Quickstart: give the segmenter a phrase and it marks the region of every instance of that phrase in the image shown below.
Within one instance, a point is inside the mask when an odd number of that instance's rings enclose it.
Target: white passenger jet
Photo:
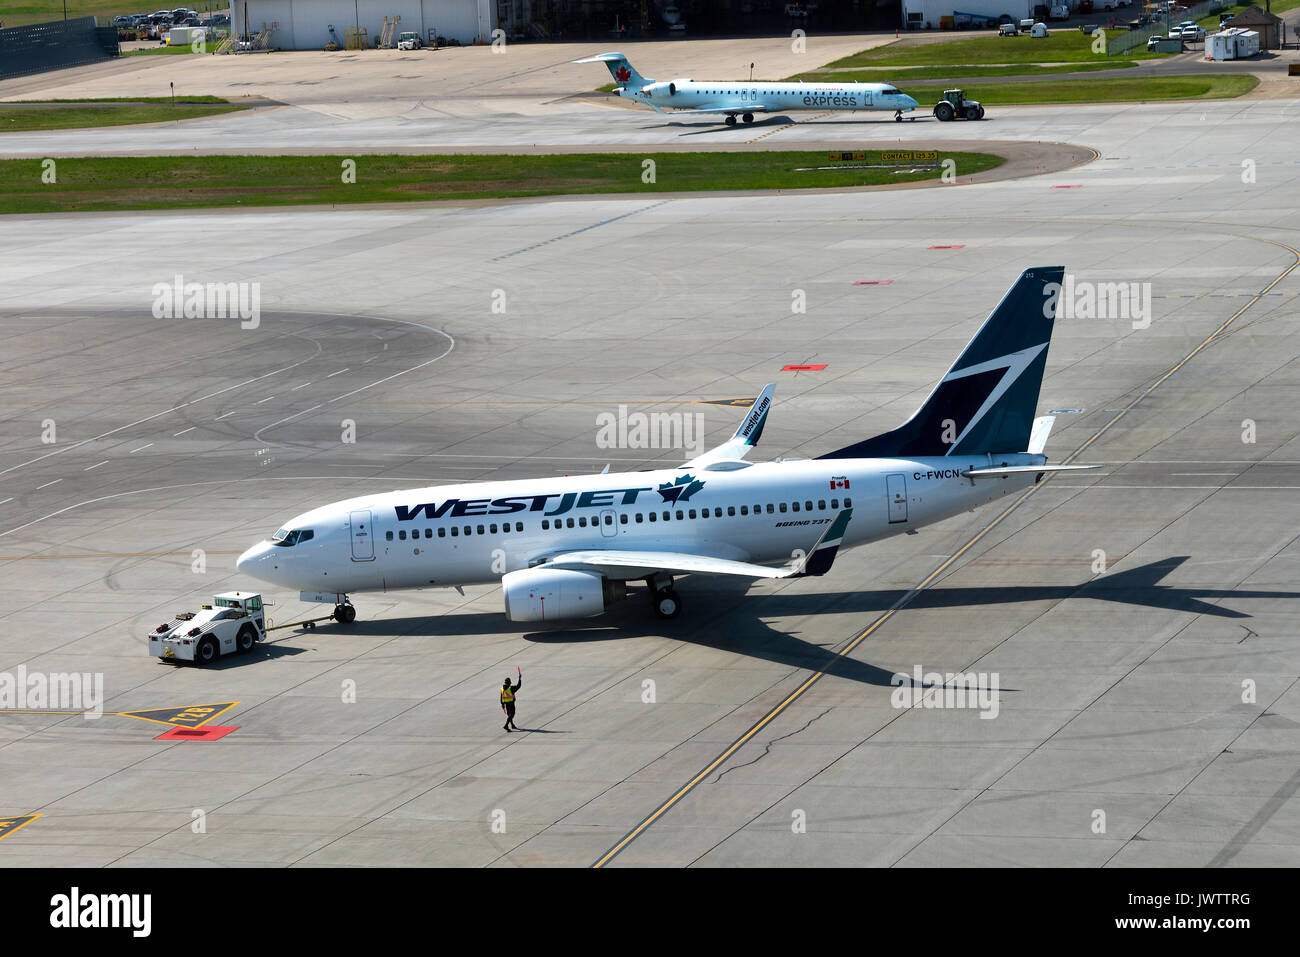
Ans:
[[[507,619],[517,622],[593,617],[627,594],[628,581],[644,581],[656,615],[673,619],[681,609],[673,579],[683,575],[728,575],[754,579],[822,575],[830,570],[838,548],[869,543],[945,519],[1033,485],[1049,472],[1094,466],[1048,465],[1043,450],[1054,419],[1034,418],[1063,276],[1062,266],[1025,270],[914,416],[897,428],[813,459],[752,463],[743,459],[759,441],[771,410],[774,385],[765,387],[730,440],[672,469],[442,486],[364,495],[307,511],[240,556],[236,567],[255,578],[301,591],[304,601],[335,601],[334,619],[345,624],[356,618],[348,593],[500,582]]]
[[[737,116],[752,124],[755,113],[799,111],[893,111],[896,120],[901,122],[903,113],[917,108],[917,101],[887,83],[842,83],[697,81],[687,78],[664,81],[647,80],[636,71],[623,54],[612,52],[573,62],[578,63],[604,62],[618,86],[615,95],[646,104],[658,112],[670,110],[675,114],[725,114],[727,125],[735,125]]]

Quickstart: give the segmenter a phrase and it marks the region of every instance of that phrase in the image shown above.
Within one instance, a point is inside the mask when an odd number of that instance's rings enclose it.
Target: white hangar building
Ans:
[[[279,24],[272,32],[269,45],[283,50],[321,50],[332,39],[328,28],[333,25],[339,44],[344,44],[348,29],[359,27],[367,30],[370,48],[374,46],[384,30],[384,18],[402,17],[397,31],[417,31],[427,43],[431,36],[442,36],[466,44],[489,41],[494,27],[494,0],[231,0],[232,32],[234,36],[257,35],[266,27]]]

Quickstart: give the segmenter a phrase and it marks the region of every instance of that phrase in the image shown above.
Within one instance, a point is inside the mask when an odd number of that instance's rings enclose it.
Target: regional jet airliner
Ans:
[[[578,63],[604,62],[617,84],[615,95],[645,104],[659,112],[670,111],[674,114],[702,114],[725,115],[727,125],[735,125],[738,115],[747,123],[753,123],[755,113],[799,111],[893,111],[897,120],[918,106],[917,101],[887,83],[846,83],[697,81],[687,78],[664,81],[649,80],[641,76],[622,53],[608,53],[573,62]]]

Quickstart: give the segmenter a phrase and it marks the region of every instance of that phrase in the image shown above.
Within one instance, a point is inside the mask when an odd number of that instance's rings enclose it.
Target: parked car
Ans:
[[[1094,0],[1079,0],[1076,10],[1077,13],[1082,14],[1086,14],[1094,12]]]
[[[121,15],[114,17],[113,23],[114,27],[123,28],[130,28],[136,26],[136,18],[132,15]]]

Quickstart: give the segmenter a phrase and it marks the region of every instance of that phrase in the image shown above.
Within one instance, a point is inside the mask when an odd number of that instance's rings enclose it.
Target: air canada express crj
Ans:
[[[304,600],[335,602],[335,620],[350,623],[356,615],[347,595],[367,591],[501,583],[506,617],[515,622],[595,617],[628,593],[628,583],[642,581],[657,616],[675,618],[682,606],[673,582],[681,575],[728,575],[756,579],[827,574],[839,548],[865,544],[948,518],[1033,485],[1048,472],[1089,466],[1049,465],[1043,451],[1053,420],[1035,416],[1063,272],[1062,266],[1025,270],[916,413],[899,427],[814,458],[752,464],[744,459],[759,441],[771,410],[774,385],[766,386],[730,440],[672,469],[442,486],[360,496],[307,511],[238,557],[237,568],[253,577],[302,592]]]
[[[647,105],[658,112],[671,111],[675,114],[710,114],[724,116],[727,125],[734,125],[738,115],[747,123],[753,122],[755,113],[813,110],[822,111],[893,111],[896,121],[919,105],[917,101],[888,83],[822,83],[751,81],[697,81],[687,78],[664,81],[649,80],[640,75],[622,53],[604,53],[575,63],[604,62],[616,84],[615,95]]]

